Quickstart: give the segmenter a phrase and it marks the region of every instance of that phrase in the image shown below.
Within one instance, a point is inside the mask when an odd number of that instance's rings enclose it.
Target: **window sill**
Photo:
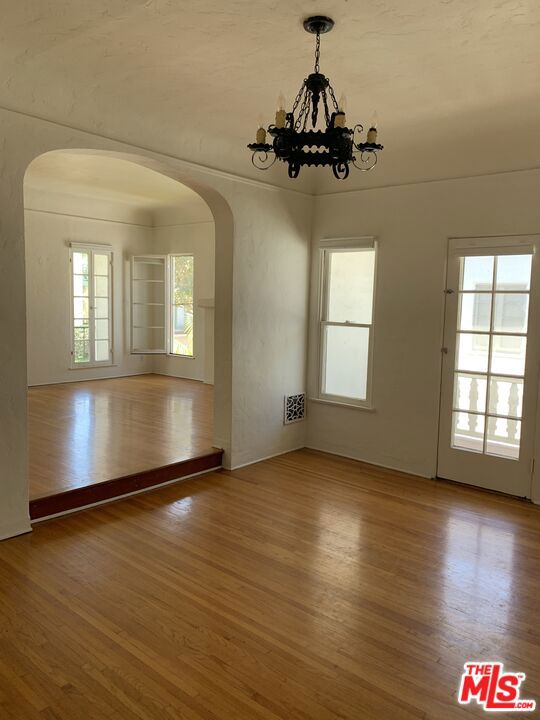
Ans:
[[[375,408],[371,405],[361,405],[343,401],[332,400],[315,397],[308,397],[309,401],[325,405],[328,405],[363,411],[372,412],[376,412]]]
[[[172,353],[167,353],[167,356],[173,358],[188,360],[195,360],[196,358],[195,356],[191,356],[183,355]]]
[[[76,371],[80,370],[95,369],[113,367],[118,367],[118,364],[114,363],[99,363],[95,364],[83,364],[69,367],[68,370],[72,370]]]

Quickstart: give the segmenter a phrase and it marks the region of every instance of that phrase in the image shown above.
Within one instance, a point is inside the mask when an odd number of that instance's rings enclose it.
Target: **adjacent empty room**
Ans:
[[[30,500],[38,499],[156,469],[213,452],[214,220],[207,205],[195,192],[171,178],[120,159],[79,152],[60,152],[43,155],[32,163],[25,176],[25,224],[27,284],[30,481]]]

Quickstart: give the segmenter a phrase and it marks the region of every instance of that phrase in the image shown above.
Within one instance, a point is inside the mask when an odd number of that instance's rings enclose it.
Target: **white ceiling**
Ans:
[[[183,211],[187,219],[200,221],[213,219],[208,206],[200,196],[188,187],[166,176],[128,161],[102,155],[95,155],[86,153],[61,151],[46,153],[32,162],[25,176],[25,189],[42,190],[55,193],[64,193],[133,204],[141,209],[154,210],[169,208]]]
[[[379,115],[381,140],[387,147],[375,172],[337,185],[338,189],[492,172],[540,165],[540,3],[532,0],[331,0],[316,3],[311,0],[157,0],[24,0],[3,3],[0,31],[0,104],[201,163],[298,187],[300,183],[286,180],[283,166],[264,174],[252,169],[246,145],[253,137],[260,112],[271,122],[280,89],[290,101],[312,66],[313,38],[302,31],[301,19],[310,13],[332,14],[337,24],[333,32],[322,38],[322,70],[330,76],[338,96],[344,90],[348,97],[348,117],[356,122],[368,122],[375,107]],[[318,189],[332,189],[327,168],[312,173],[324,181]]]

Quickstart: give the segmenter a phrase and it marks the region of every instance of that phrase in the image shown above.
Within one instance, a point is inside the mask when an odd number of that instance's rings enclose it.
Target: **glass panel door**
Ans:
[[[89,293],[90,251],[75,251],[72,253],[73,311],[73,364],[91,363],[90,348],[90,302]]]
[[[71,250],[72,277],[72,367],[93,366],[97,364],[110,364],[112,360],[112,282],[111,269],[112,253],[108,251],[96,251],[90,248],[79,248]]]
[[[454,380],[454,402],[452,424],[452,447],[518,460],[520,449],[521,417],[525,367],[532,254],[461,257],[458,297],[457,347]]]
[[[489,241],[471,241],[471,246],[449,251],[448,283],[445,319],[445,344],[443,356],[438,476],[519,495],[530,496],[537,386],[538,342],[527,335],[533,319],[537,317],[538,271],[535,255],[536,241],[506,238],[503,244],[495,239],[493,247],[488,246]]]

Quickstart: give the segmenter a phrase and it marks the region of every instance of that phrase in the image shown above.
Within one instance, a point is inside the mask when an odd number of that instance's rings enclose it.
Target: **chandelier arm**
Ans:
[[[252,153],[252,163],[254,167],[260,170],[268,170],[276,161],[277,157],[274,155],[271,162],[268,161],[273,153],[272,151],[257,150]]]
[[[360,146],[359,148],[361,138],[359,138],[359,142],[356,142],[356,140],[357,132],[359,136],[362,132],[363,132],[364,128],[362,124],[359,123],[354,126],[353,131],[353,143],[354,147],[358,150],[360,150]]]
[[[352,162],[356,168],[363,172],[367,172],[374,168],[377,163],[378,159],[377,153],[373,151],[362,151],[360,155],[360,161],[362,165],[357,164],[355,156],[352,158]]]

